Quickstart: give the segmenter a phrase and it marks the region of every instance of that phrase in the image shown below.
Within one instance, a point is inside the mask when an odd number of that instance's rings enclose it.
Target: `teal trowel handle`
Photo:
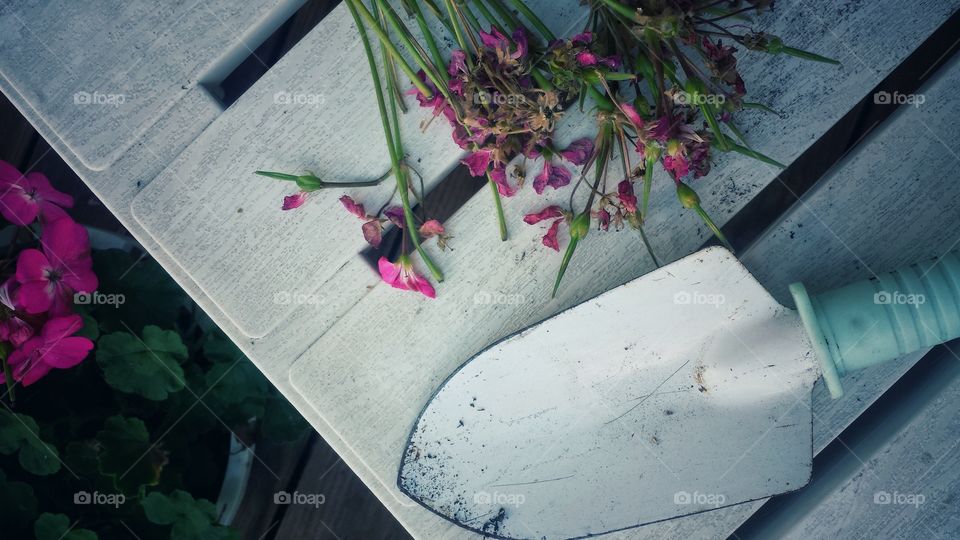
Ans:
[[[823,377],[833,397],[838,398],[844,393],[839,378],[849,372],[883,362],[960,337],[960,252],[951,252],[939,259],[919,263],[823,293],[810,296],[801,282],[792,284],[790,289],[807,332],[811,339],[823,372]]]

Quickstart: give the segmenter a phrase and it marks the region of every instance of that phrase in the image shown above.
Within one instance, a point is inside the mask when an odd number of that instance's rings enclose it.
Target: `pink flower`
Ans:
[[[552,205],[538,212],[528,214],[524,216],[523,221],[528,224],[535,224],[545,220],[563,216],[563,210],[558,206]]]
[[[573,164],[579,166],[585,163],[593,152],[594,147],[592,139],[586,138],[582,138],[574,141],[565,149],[559,152],[562,157]]]
[[[637,210],[637,197],[635,196],[632,181],[625,179],[618,184],[618,197],[626,212],[631,213],[635,213]]]
[[[578,63],[582,66],[593,66],[599,63],[598,57],[593,53],[589,51],[585,50],[577,53],[575,57]]]
[[[513,32],[512,37],[517,46],[517,50],[511,54],[511,58],[516,60],[525,57],[528,51],[528,42],[525,29],[523,27],[519,27]]]
[[[295,209],[303,205],[306,201],[308,193],[304,191],[301,191],[296,194],[284,197],[283,201],[282,210],[286,211],[289,210]]]
[[[510,40],[504,34],[494,27],[492,28],[490,33],[484,32],[483,30],[479,30],[480,39],[484,46],[495,49],[500,48],[508,51],[510,44]]]
[[[689,163],[684,155],[679,153],[675,156],[666,155],[663,159],[663,165],[664,169],[671,173],[676,180],[685,177],[689,172]]]
[[[345,195],[338,199],[348,212],[361,219],[369,219],[365,211],[363,204],[358,203],[349,196]]]
[[[620,108],[625,115],[628,119],[638,131],[644,129],[644,123],[642,119],[639,114],[634,107],[634,106],[628,103],[620,104]]]
[[[6,318],[0,321],[0,340],[9,342],[15,347],[19,346],[28,339],[33,336],[34,331],[32,326],[21,318],[17,312],[14,300],[16,293],[17,283],[15,277],[10,277],[0,288],[0,303],[7,310],[2,310]]]
[[[575,44],[578,43],[586,45],[589,45],[592,40],[592,33],[588,31],[575,35],[570,41]]]
[[[419,231],[420,235],[425,238],[429,238],[433,236],[443,235],[445,231],[441,223],[437,219],[432,219],[425,222],[420,226]]]
[[[569,184],[572,177],[570,171],[565,167],[552,164],[549,159],[547,159],[540,174],[535,177],[533,184],[533,188],[537,194],[542,194],[547,186],[558,189]]]
[[[611,216],[609,212],[603,208],[596,212],[596,216],[598,219],[598,230],[608,231],[609,227]]]
[[[23,306],[27,313],[34,314],[48,311],[55,316],[70,312],[73,292],[93,292],[99,283],[92,269],[92,260],[90,256],[88,236],[84,228],[68,219],[61,219],[45,226],[41,240],[42,250],[28,249],[21,252],[17,261],[16,278],[20,285],[17,295],[18,303]]]
[[[563,219],[556,219],[551,225],[547,232],[543,237],[541,241],[543,245],[555,250],[555,251],[559,251],[559,245],[557,237],[560,223],[564,221]]]
[[[462,160],[460,162],[467,166],[472,176],[483,176],[486,172],[492,160],[492,150],[488,149],[481,149],[474,152]]]
[[[490,177],[497,186],[499,194],[505,197],[512,197],[516,192],[516,188],[510,185],[506,176],[505,167],[499,166],[490,171]]]
[[[396,227],[403,229],[404,228],[405,216],[403,208],[399,206],[391,206],[384,211],[384,216],[386,216],[392,224],[393,223]]]
[[[58,191],[51,186],[49,181],[43,174],[35,172],[22,176],[17,169],[7,162],[0,160],[0,213],[13,224],[23,226],[30,224],[39,216],[48,223],[67,216],[62,207],[72,208],[74,203],[73,198],[69,195]]]
[[[378,266],[381,277],[383,281],[389,284],[394,288],[419,292],[429,298],[435,298],[436,294],[434,288],[427,279],[417,274],[414,270],[411,261],[407,255],[401,255],[396,263],[392,263],[382,255],[378,261]]]
[[[88,354],[93,347],[93,342],[85,337],[72,336],[83,327],[80,315],[69,315],[64,317],[55,317],[45,323],[39,335],[24,342],[21,347],[13,351],[8,360],[13,372],[13,378],[25,386],[29,386],[44,376],[53,368],[66,369],[79,364]]]
[[[364,223],[362,226],[362,232],[365,240],[373,247],[378,248],[382,241],[382,233],[383,227],[380,220],[374,219]]]

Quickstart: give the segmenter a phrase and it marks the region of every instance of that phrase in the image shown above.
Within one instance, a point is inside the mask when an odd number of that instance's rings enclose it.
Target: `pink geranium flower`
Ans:
[[[412,263],[407,255],[401,255],[396,263],[392,263],[384,257],[380,257],[378,261],[378,267],[382,280],[395,288],[403,290],[417,291],[429,298],[435,298],[436,294],[434,288],[427,279],[417,274],[413,268]]]
[[[544,163],[541,173],[536,176],[533,182],[533,188],[537,194],[542,194],[547,186],[558,189],[569,184],[572,178],[570,171],[565,167],[561,165],[554,165],[548,158]]]
[[[541,240],[542,244],[559,252],[559,243],[557,238],[560,224],[566,220],[566,215],[559,206],[554,205],[544,208],[543,210],[525,215],[523,219],[526,224],[536,224],[546,220],[554,219],[547,231]]]
[[[46,322],[39,335],[28,340],[10,354],[8,361],[12,369],[13,378],[25,386],[29,386],[47,374],[52,368],[65,369],[78,365],[88,354],[93,347],[93,343],[89,338],[72,336],[83,327],[80,315],[70,315],[63,317],[55,317]]]
[[[53,188],[45,175],[35,172],[23,176],[17,169],[7,162],[0,160],[0,214],[15,225],[24,226],[29,224],[36,220],[39,215],[46,222],[57,220],[67,216],[62,207],[71,208],[74,202],[72,197]]]
[[[92,260],[90,256],[88,236],[85,229],[69,219],[60,219],[44,227],[41,240],[42,250],[28,249],[21,252],[17,261],[16,278],[20,285],[17,295],[17,300],[27,313],[34,314],[49,311],[52,316],[69,313],[73,292],[93,292],[99,283],[92,269]]]
[[[618,185],[618,197],[625,211],[632,214],[637,212],[637,198],[635,194],[632,182],[628,179],[623,179]]]

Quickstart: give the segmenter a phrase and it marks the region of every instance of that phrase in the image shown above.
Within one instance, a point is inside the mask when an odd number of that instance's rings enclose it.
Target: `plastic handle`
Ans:
[[[832,396],[838,399],[844,392],[839,378],[852,371],[883,362],[960,337],[960,252],[954,250],[940,258],[906,267],[810,297],[802,283],[791,284],[790,290],[821,366],[824,379]]]

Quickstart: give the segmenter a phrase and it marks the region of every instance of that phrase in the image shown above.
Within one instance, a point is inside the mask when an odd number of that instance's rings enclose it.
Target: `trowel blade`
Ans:
[[[419,416],[404,453],[398,479],[400,489],[434,512],[458,524],[488,536],[504,538],[575,538],[624,529],[749,501],[796,489],[809,481],[812,457],[810,391],[820,371],[796,313],[779,305],[728,251],[711,247],[608,292],[494,344],[461,366],[441,387]]]

